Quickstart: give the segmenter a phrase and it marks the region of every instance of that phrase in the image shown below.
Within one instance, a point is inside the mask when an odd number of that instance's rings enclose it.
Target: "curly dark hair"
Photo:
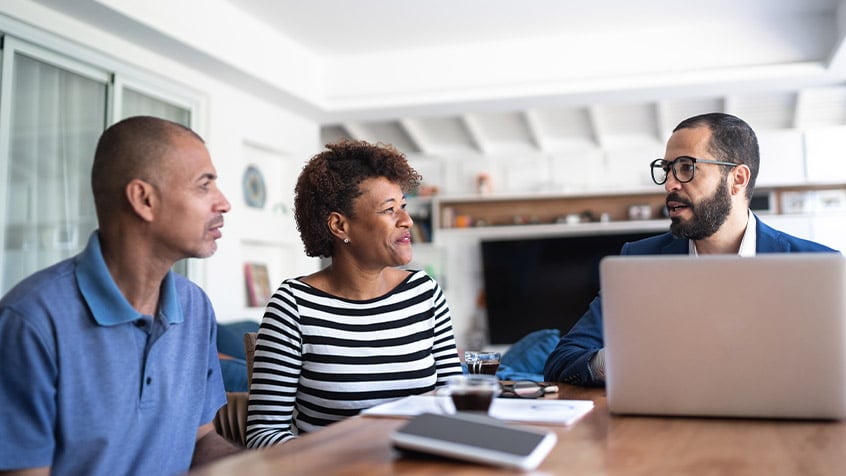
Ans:
[[[405,155],[392,146],[380,143],[372,144],[365,141],[354,141],[345,139],[338,142],[327,144],[325,150],[312,157],[304,167],[295,185],[294,210],[296,224],[308,256],[332,257],[334,238],[330,232],[327,221],[331,212],[338,212],[350,217],[354,216],[354,200],[362,194],[359,185],[366,179],[383,177],[399,185],[404,193],[409,193],[417,188],[422,178],[408,163]]]

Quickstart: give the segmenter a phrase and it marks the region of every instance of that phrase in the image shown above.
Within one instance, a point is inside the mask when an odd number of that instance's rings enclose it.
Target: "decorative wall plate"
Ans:
[[[263,175],[256,165],[249,165],[243,174],[242,185],[245,201],[248,206],[255,208],[264,208],[267,196],[265,183]]]

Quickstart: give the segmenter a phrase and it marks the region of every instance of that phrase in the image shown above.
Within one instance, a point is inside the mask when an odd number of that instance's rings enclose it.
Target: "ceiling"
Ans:
[[[846,53],[843,42],[846,31],[846,0],[712,0],[705,2],[602,0],[583,2],[552,0],[430,0],[423,2],[388,0],[204,0],[202,12],[189,0],[76,0],[36,0],[41,4],[71,14],[144,46],[181,59],[224,80],[235,83],[322,123],[325,142],[344,136],[392,143],[408,153],[447,157],[464,154],[495,155],[543,153],[590,148],[606,150],[662,144],[673,126],[686,116],[714,110],[738,114],[758,130],[846,125]]]
[[[519,2],[512,0],[430,0],[426,2],[402,2],[394,0],[359,0],[352,2],[341,0],[319,0],[308,2],[293,0],[231,0],[233,5],[319,55],[334,56],[444,46],[537,38],[578,37],[599,33],[603,36],[615,31],[659,30],[676,24],[691,33],[712,23],[758,28],[772,26],[779,18],[795,20],[803,16],[830,15],[838,2],[832,0],[712,0],[708,2],[679,2],[675,0],[646,0],[637,3],[623,0],[596,0],[589,2],[542,0]]]
[[[505,42],[527,46],[517,54],[542,55],[545,49],[531,48],[539,43],[558,45],[562,52],[542,60],[549,63],[576,57],[567,69],[585,71],[583,91],[576,89],[554,97],[522,95],[519,100],[493,94],[488,98],[476,100],[446,115],[409,109],[383,121],[347,120],[325,126],[324,141],[346,136],[391,142],[408,151],[434,155],[473,151],[488,155],[537,151],[548,152],[576,147],[622,148],[643,143],[662,143],[674,125],[688,115],[715,110],[737,113],[758,128],[789,128],[846,122],[846,89],[839,85],[843,71],[821,81],[824,88],[812,78],[796,78],[788,71],[755,81],[744,81],[743,74],[755,75],[752,69],[785,66],[785,70],[808,62],[819,66],[818,76],[826,76],[843,38],[835,21],[838,2],[829,0],[782,0],[710,1],[682,7],[673,0],[568,2],[554,1],[517,2],[509,0],[409,2],[369,0],[354,3],[238,0],[239,7],[319,55],[331,58],[402,52],[410,54],[432,48],[455,49],[477,44],[491,49]],[[661,75],[680,75],[673,62],[685,63],[691,79],[662,85]],[[619,84],[618,91],[590,87],[590,82]],[[629,81],[644,83],[643,90],[627,95]],[[632,56],[621,61],[619,54],[609,53],[609,45]],[[639,71],[631,63],[651,64],[651,69]],[[668,59],[666,64],[648,57]],[[576,55],[562,50],[580,50]]]

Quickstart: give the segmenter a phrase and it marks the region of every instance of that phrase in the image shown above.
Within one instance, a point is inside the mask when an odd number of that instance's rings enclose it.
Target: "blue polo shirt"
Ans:
[[[225,400],[216,347],[216,329],[214,312],[206,294],[191,281],[170,271],[163,282],[157,316],[142,315],[135,311],[121,294],[105,266],[96,230],[81,254],[40,271],[22,281],[0,300],[0,436],[0,469],[51,466],[54,475],[174,474],[186,471],[190,466],[198,428],[212,419]]]

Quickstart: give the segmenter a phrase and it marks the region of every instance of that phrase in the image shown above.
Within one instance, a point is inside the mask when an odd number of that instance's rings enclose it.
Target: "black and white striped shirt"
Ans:
[[[442,290],[436,282],[423,271],[414,271],[389,294],[372,300],[354,301],[330,295],[295,279],[287,279],[273,295],[265,312],[257,338],[248,410],[247,445],[253,448],[263,447],[286,441],[298,433],[309,432],[354,415],[367,408],[406,396],[428,392],[444,382],[448,376],[461,373],[449,310]]]

